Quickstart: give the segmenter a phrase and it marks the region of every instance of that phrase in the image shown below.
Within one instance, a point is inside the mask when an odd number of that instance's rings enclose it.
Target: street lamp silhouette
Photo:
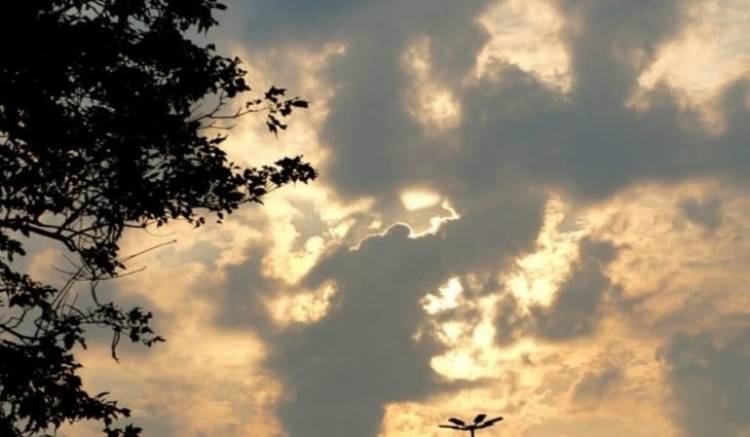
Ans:
[[[504,419],[501,417],[497,417],[492,419],[486,420],[487,414],[478,414],[475,418],[472,424],[467,424],[463,421],[457,418],[451,418],[447,420],[453,424],[451,425],[446,425],[442,424],[438,426],[441,428],[447,428],[456,430],[469,432],[471,437],[475,437],[475,430],[487,428]]]

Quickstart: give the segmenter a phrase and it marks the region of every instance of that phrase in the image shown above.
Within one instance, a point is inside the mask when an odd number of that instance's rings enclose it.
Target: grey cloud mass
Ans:
[[[291,397],[279,413],[291,437],[341,436],[345,435],[376,436],[386,403],[419,399],[443,389],[428,364],[438,347],[427,340],[416,342],[411,338],[425,318],[418,301],[452,276],[501,269],[509,259],[531,249],[542,224],[545,187],[560,189],[585,203],[600,201],[634,184],[653,181],[669,183],[707,176],[742,184],[750,173],[748,82],[739,80],[725,90],[719,108],[725,115],[726,131],[713,137],[701,128],[697,110],[679,105],[680,92],[660,83],[646,98],[648,105],[640,110],[626,105],[638,86],[638,77],[654,58],[659,48],[687,25],[684,12],[691,2],[672,0],[560,0],[552,2],[566,21],[561,35],[571,58],[572,89],[566,93],[552,88],[533,75],[506,61],[495,60],[485,77],[465,83],[489,35],[476,21],[491,3],[487,1],[234,1],[234,37],[259,53],[268,47],[303,45],[314,51],[330,40],[344,43],[347,49],[322,72],[336,90],[320,137],[331,153],[331,160],[321,171],[324,181],[346,200],[372,196],[379,205],[392,205],[406,186],[429,185],[450,199],[461,216],[433,235],[409,239],[407,227],[393,226],[386,234],[365,240],[359,249],[337,248],[323,257],[302,282],[308,288],[332,279],[339,287],[331,313],[316,324],[265,334],[273,350],[268,365],[287,384]],[[518,316],[518,303],[506,294],[501,300],[498,318],[498,343],[507,344],[526,334],[561,342],[595,332],[606,300],[620,292],[603,271],[618,253],[610,243],[586,240],[581,243],[581,259],[549,308],[535,308],[529,316]],[[747,424],[738,408],[748,388],[741,384],[730,386],[720,368],[738,376],[750,366],[743,353],[719,347],[703,337],[680,336],[664,352],[678,397],[688,413],[698,411],[689,399],[699,393],[710,399],[729,389],[728,405],[713,416],[725,418],[723,434],[706,433],[700,424],[685,418],[687,436],[729,435]],[[404,97],[412,83],[401,61],[405,50],[424,36],[428,38],[434,77],[456,94],[462,110],[462,120],[451,136],[430,136],[405,108]],[[272,291],[255,264],[232,270],[224,315],[234,321],[252,318],[237,305],[243,294]],[[711,229],[717,228],[719,205],[688,201],[680,206],[688,219]],[[618,374],[592,376],[578,385],[579,396],[598,396]],[[689,382],[692,374],[708,380],[706,387]],[[696,354],[710,361],[705,367],[695,367]]]
[[[474,67],[475,59],[489,35],[475,22],[490,2],[351,2],[304,2],[304,5],[257,1],[246,7],[248,44],[261,44],[275,35],[284,35],[286,43],[310,44],[313,49],[327,39],[344,41],[348,51],[329,66],[325,76],[338,88],[322,132],[324,143],[334,151],[332,164],[323,173],[340,193],[351,196],[368,195],[386,201],[406,184],[427,183],[458,199],[472,192],[496,189],[501,177],[525,178],[530,185],[554,184],[580,196],[600,199],[638,180],[672,181],[712,173],[738,178],[738,162],[748,163],[746,142],[748,107],[742,103],[748,87],[741,80],[728,90],[723,107],[727,115],[728,130],[716,139],[701,130],[697,112],[678,105],[678,92],[661,85],[647,97],[651,105],[642,111],[625,106],[637,86],[637,78],[662,44],[681,30],[683,12],[690,2],[641,0],[634,2],[602,1],[562,1],[554,2],[568,22],[562,34],[572,58],[573,89],[566,95],[549,88],[534,76],[509,65],[495,63],[495,73],[473,85],[462,86],[460,82]],[[430,53],[436,76],[458,94],[465,113],[456,137],[429,137],[404,108],[404,96],[411,82],[400,61],[406,48],[420,37],[430,37]],[[458,153],[446,153],[445,141],[459,141]],[[307,38],[314,28],[319,39]],[[266,20],[279,25],[269,29]]]
[[[685,436],[692,437],[714,436],[718,437],[741,436],[750,432],[750,417],[747,412],[747,407],[750,403],[750,380],[747,373],[750,368],[750,329],[746,323],[744,328],[738,328],[706,330],[694,333],[681,332],[674,336],[662,349],[660,355],[667,365],[668,378],[672,383],[672,396],[677,405],[674,412]]]
[[[614,366],[608,366],[599,370],[586,373],[574,388],[573,395],[574,400],[581,402],[594,401],[599,401],[607,394],[611,387],[623,379],[624,375],[622,369]]]
[[[707,231],[712,232],[716,231],[721,224],[722,219],[721,212],[721,200],[717,197],[713,197],[706,199],[685,199],[679,203],[679,208],[688,220],[700,226],[704,227]]]
[[[563,340],[591,334],[596,328],[598,322],[602,316],[603,307],[608,297],[616,297],[618,293],[618,287],[612,284],[604,272],[605,268],[616,257],[616,250],[611,244],[604,242],[595,242],[587,239],[580,243],[580,259],[574,267],[570,277],[560,288],[553,303],[547,308],[536,307],[531,309],[535,322],[535,328],[538,334],[545,338],[552,340]]]
[[[607,267],[616,257],[617,249],[608,242],[596,241],[586,238],[579,243],[579,260],[574,264],[568,277],[560,287],[553,301],[549,306],[533,305],[528,310],[524,310],[514,295],[508,292],[503,292],[498,304],[496,323],[497,330],[496,341],[501,345],[508,345],[525,336],[534,336],[550,341],[563,341],[581,337],[589,336],[595,332],[602,317],[608,300],[615,300],[620,294],[620,288],[611,282],[605,272]]]

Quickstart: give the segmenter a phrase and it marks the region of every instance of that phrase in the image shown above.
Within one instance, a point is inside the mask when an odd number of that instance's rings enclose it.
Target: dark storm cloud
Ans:
[[[660,357],[666,363],[668,380],[671,384],[673,399],[676,403],[675,416],[686,437],[702,437],[706,436],[725,437],[744,435],[750,431],[750,417],[747,412],[750,400],[750,328],[746,327],[738,332],[729,330],[707,330],[696,333],[681,332],[674,336],[661,350]]]

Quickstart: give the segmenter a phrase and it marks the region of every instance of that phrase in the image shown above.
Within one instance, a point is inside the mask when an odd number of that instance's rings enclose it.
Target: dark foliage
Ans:
[[[94,325],[112,330],[112,355],[121,336],[148,346],[161,340],[149,326],[151,314],[139,308],[125,309],[96,297],[97,282],[120,275],[128,260],[120,256],[118,242],[125,229],[161,225],[177,218],[201,226],[210,214],[220,220],[246,202],[259,202],[269,191],[291,182],[307,182],[316,177],[315,171],[298,157],[280,159],[275,165],[246,169],[229,162],[220,146],[226,137],[215,132],[227,122],[249,113],[264,112],[271,133],[287,128],[283,120],[295,109],[308,107],[305,100],[284,98],[285,90],[273,87],[235,110],[228,107],[229,100],[249,91],[239,59],[220,56],[212,44],[201,46],[188,37],[217,25],[212,13],[225,7],[215,0],[43,0],[5,2],[0,8],[0,39],[4,42],[0,60],[0,436],[49,435],[65,422],[92,420],[102,422],[106,436],[138,436],[140,429],[131,425],[119,429],[115,423],[130,412],[103,394],[91,395],[81,385],[74,348],[86,346],[85,334]],[[78,255],[66,286],[52,288],[14,269],[13,259],[24,255],[25,238],[45,238],[63,246],[68,254]],[[73,285],[83,282],[90,284],[90,305],[75,303]]]
[[[503,416],[500,416],[487,420],[487,416],[485,413],[481,413],[474,418],[473,423],[467,423],[460,419],[454,417],[447,419],[452,425],[442,424],[438,426],[441,428],[452,429],[454,430],[467,432],[472,437],[476,436],[476,431],[481,429],[488,428],[494,425],[494,424],[503,420]]]

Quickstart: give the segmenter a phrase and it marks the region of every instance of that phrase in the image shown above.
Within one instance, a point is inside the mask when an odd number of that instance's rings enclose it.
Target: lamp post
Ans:
[[[479,414],[474,419],[473,423],[469,424],[455,417],[447,420],[453,425],[442,424],[438,426],[441,428],[445,428],[469,432],[470,437],[475,437],[475,430],[487,428],[504,419],[500,416],[492,419],[486,420],[487,414]]]

